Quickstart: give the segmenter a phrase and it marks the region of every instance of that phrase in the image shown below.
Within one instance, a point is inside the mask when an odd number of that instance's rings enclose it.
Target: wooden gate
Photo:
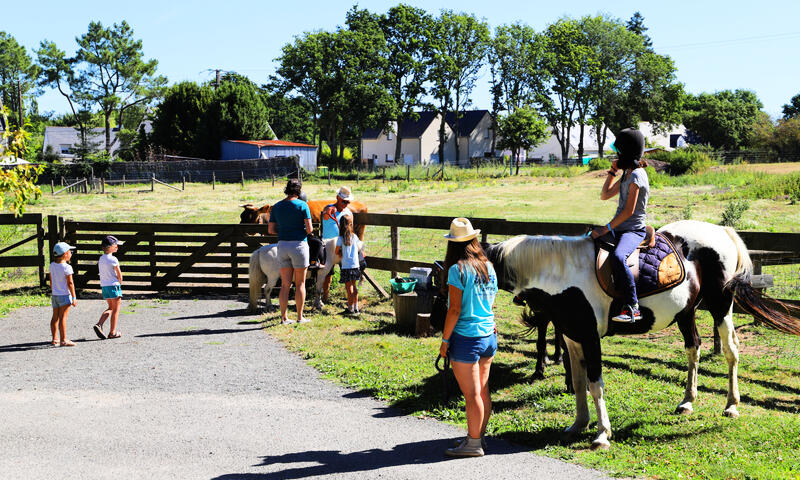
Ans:
[[[39,283],[42,287],[46,286],[45,268],[44,241],[45,234],[42,224],[42,215],[38,213],[36,214],[25,214],[20,217],[16,217],[10,214],[0,214],[0,225],[33,225],[36,231],[34,234],[24,238],[8,246],[0,248],[0,268],[7,267],[38,267],[38,271]],[[36,240],[36,255],[3,255],[10,251]]]
[[[190,290],[223,290],[227,292],[244,293],[248,291],[248,266],[250,254],[262,245],[276,242],[275,236],[263,236],[267,229],[266,225],[117,223],[72,221],[64,221],[64,240],[77,248],[71,263],[75,272],[76,288],[99,288],[97,261],[102,252],[101,239],[107,235],[113,235],[123,242],[115,256],[121,261],[125,291],[162,291],[167,289]]]

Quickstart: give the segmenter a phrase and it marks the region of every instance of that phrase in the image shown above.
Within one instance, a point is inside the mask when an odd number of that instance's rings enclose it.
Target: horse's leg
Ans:
[[[259,251],[254,251],[250,258],[248,271],[249,283],[249,299],[248,310],[252,312],[257,312],[261,293],[261,288],[266,279],[260,265],[259,255],[260,255]]]
[[[610,421],[608,416],[604,398],[604,384],[602,376],[602,363],[600,341],[599,336],[595,335],[593,338],[589,338],[582,344],[589,391],[594,401],[596,409],[598,433],[591,446],[591,450],[606,449],[610,447],[609,441],[612,436],[610,425]],[[577,392],[577,384],[575,387]]]
[[[683,399],[676,409],[674,413],[685,414],[689,414],[693,413],[693,402],[696,398],[697,394],[697,376],[699,360],[701,340],[697,331],[695,317],[695,309],[691,308],[681,312],[676,317],[677,323],[683,336],[687,356],[688,366],[687,380],[685,388],[685,394]]]
[[[537,360],[534,374],[534,378],[544,378],[544,366],[548,361],[546,347],[547,349],[547,328],[549,321],[543,318],[543,314],[536,314],[535,318],[537,327]]]
[[[735,332],[732,317],[732,305],[717,327],[720,333],[724,354],[728,364],[729,374],[728,392],[726,406],[723,415],[734,418],[740,416],[737,409],[740,399],[738,384],[738,364],[739,360],[738,345],[738,339]]]
[[[555,363],[559,364],[563,362],[562,344],[563,344],[563,336],[559,327],[556,323],[553,323],[555,335],[554,341],[555,345],[554,355]]]
[[[271,294],[273,290],[277,284],[280,277],[278,272],[274,272],[269,275],[266,280],[264,287],[264,295],[266,303],[266,308],[265,306],[267,312],[273,312],[275,308],[271,300]]]
[[[587,378],[586,367],[583,350],[581,345],[567,338],[565,339],[570,359],[572,381],[576,402],[576,417],[574,423],[565,430],[566,434],[573,435],[580,433],[589,423],[590,419],[586,396],[587,386]]]

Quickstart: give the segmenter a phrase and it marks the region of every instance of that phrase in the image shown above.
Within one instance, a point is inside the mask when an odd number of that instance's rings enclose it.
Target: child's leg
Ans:
[[[353,285],[353,291],[352,289],[353,295],[353,300],[352,300],[355,310],[358,311],[358,282],[354,280]]]
[[[50,326],[52,337],[52,342],[53,344],[57,343],[57,327],[59,320],[59,307],[53,307],[53,311],[51,319]]]
[[[353,292],[355,288],[355,281],[348,281],[345,283],[345,287],[347,295],[347,300],[348,306],[350,306],[354,304],[353,299],[354,295]]]
[[[111,311],[110,318],[110,328],[109,335],[113,335],[117,333],[117,327],[118,319],[121,307],[121,296],[113,299],[109,299],[109,307]]]
[[[67,305],[59,308],[59,322],[58,322],[60,337],[61,339],[60,344],[63,346],[73,346],[74,344],[66,338],[66,325],[71,305]]]
[[[97,325],[103,326],[106,320],[112,315],[113,309],[113,299],[106,299],[107,303],[107,309],[103,311],[97,323]]]

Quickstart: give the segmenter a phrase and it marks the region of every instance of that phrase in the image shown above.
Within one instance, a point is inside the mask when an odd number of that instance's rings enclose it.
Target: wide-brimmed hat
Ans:
[[[59,256],[63,255],[64,254],[69,250],[75,249],[76,247],[71,246],[65,242],[59,242],[54,245],[53,251],[54,255]]]
[[[459,217],[452,220],[449,234],[443,236],[449,241],[462,242],[474,239],[480,233],[480,229],[474,229],[468,218]]]
[[[337,194],[337,196],[343,200],[351,202],[353,201],[353,195],[350,188],[346,186],[341,186]]]

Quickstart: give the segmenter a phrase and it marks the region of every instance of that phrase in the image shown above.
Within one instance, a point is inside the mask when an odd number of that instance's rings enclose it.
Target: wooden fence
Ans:
[[[30,225],[34,226],[36,233],[21,239],[8,246],[0,248],[0,268],[9,267],[38,267],[39,286],[46,287],[45,269],[44,240],[45,236],[42,224],[42,214],[25,214],[20,217],[16,217],[10,214],[0,214],[0,225]],[[37,255],[2,255],[21,246],[36,240],[37,248]]]

